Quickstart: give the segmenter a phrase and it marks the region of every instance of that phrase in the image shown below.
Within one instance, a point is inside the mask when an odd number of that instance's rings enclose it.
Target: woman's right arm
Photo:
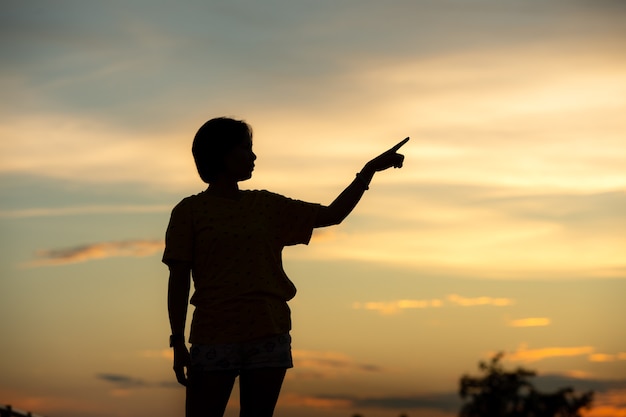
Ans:
[[[363,195],[365,190],[369,189],[369,184],[376,172],[382,171],[392,167],[397,168],[401,168],[404,160],[404,156],[396,152],[410,139],[407,137],[390,149],[368,162],[357,176],[337,198],[328,206],[321,206],[314,227],[322,227],[340,224],[352,211],[358,203]]]
[[[173,366],[178,382],[186,386],[187,380],[185,369],[190,365],[190,357],[185,342],[185,327],[190,291],[190,275],[191,269],[189,264],[185,262],[172,262],[169,266],[170,272],[168,286],[168,311],[172,337],[172,347],[174,350],[174,364]]]

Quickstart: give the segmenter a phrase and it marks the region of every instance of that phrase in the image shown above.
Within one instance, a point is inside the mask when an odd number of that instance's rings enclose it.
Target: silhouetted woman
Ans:
[[[170,345],[174,350],[174,370],[178,381],[186,387],[186,417],[222,417],[237,376],[240,388],[240,417],[272,417],[287,368],[293,367],[289,332],[291,328],[290,311],[287,302],[295,296],[296,288],[283,271],[281,255],[284,246],[309,243],[314,228],[339,224],[356,206],[375,173],[393,167],[401,167],[404,157],[397,152],[407,139],[367,163],[342,193],[328,206],[290,199],[268,191],[239,190],[239,182],[251,178],[256,156],[252,151],[252,130],[245,122],[227,118],[218,118],[207,121],[199,130],[193,140],[192,153],[201,179],[209,185],[205,191],[184,199],[173,209],[166,235],[166,246],[162,260],[169,266],[168,306],[171,329]],[[184,334],[190,289],[190,277],[194,277],[194,292],[190,301],[195,307],[190,333],[191,350],[187,349]]]

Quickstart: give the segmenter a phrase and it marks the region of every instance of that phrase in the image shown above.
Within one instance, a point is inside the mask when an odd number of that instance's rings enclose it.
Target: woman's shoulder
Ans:
[[[182,211],[192,209],[197,206],[201,204],[205,198],[205,192],[199,192],[201,193],[191,195],[183,198],[174,206],[173,211]]]

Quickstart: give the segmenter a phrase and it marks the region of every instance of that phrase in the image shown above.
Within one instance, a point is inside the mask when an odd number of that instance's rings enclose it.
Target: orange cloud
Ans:
[[[509,321],[508,325],[511,327],[535,327],[548,326],[551,324],[551,320],[549,318],[541,317],[531,317],[533,318],[528,318],[513,320]]]
[[[594,403],[592,408],[583,412],[582,415],[585,417],[626,417],[626,390],[613,390],[606,392],[599,392],[594,395]]]
[[[444,303],[438,299],[432,299],[430,300],[401,300],[386,302],[378,302],[354,303],[352,308],[357,309],[373,310],[385,315],[389,315],[396,314],[405,309],[420,309],[441,307]]]
[[[596,353],[589,355],[589,360],[592,362],[613,362],[617,361],[626,360],[626,352],[619,352],[621,353],[614,354],[610,354]]]
[[[104,242],[67,248],[43,250],[36,252],[36,259],[25,264],[26,267],[35,267],[63,265],[113,257],[139,257],[148,256],[163,250],[165,243],[161,240],[127,240],[123,241]]]
[[[569,357],[587,355],[593,354],[594,348],[590,346],[566,347],[553,347],[534,349],[529,349],[524,345],[519,347],[517,351],[506,355],[506,359],[513,361],[528,362],[534,362],[549,358],[560,357]]]
[[[280,401],[281,407],[294,407],[298,408],[303,407],[319,408],[332,409],[349,407],[352,403],[350,400],[344,399],[318,398],[320,397],[309,396],[293,393],[285,393],[281,395]]]
[[[469,298],[464,297],[454,294],[450,294],[447,298],[450,302],[459,306],[467,307],[488,305],[501,307],[510,305],[514,304],[514,300],[507,298],[495,298],[483,296],[479,297]]]
[[[416,309],[439,308],[444,306],[444,301],[440,299],[419,300],[401,299],[403,300],[387,301],[365,302],[364,303],[356,302],[352,305],[353,309],[360,309],[377,311],[384,315],[391,315],[396,314],[406,309]],[[458,306],[469,307],[487,305],[501,307],[508,306],[514,304],[514,300],[507,298],[478,297],[472,298],[463,297],[455,294],[451,294],[446,297],[449,303]]]
[[[609,405],[605,405],[601,406],[595,406],[590,410],[586,412],[584,410],[581,416],[586,417],[626,417],[626,408],[617,407]]]

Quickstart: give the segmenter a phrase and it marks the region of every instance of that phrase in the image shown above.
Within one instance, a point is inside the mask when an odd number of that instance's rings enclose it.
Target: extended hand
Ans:
[[[376,172],[385,170],[393,166],[395,168],[401,168],[403,164],[404,155],[397,153],[400,148],[409,141],[409,136],[385,152],[370,161],[366,164],[372,171]]]

